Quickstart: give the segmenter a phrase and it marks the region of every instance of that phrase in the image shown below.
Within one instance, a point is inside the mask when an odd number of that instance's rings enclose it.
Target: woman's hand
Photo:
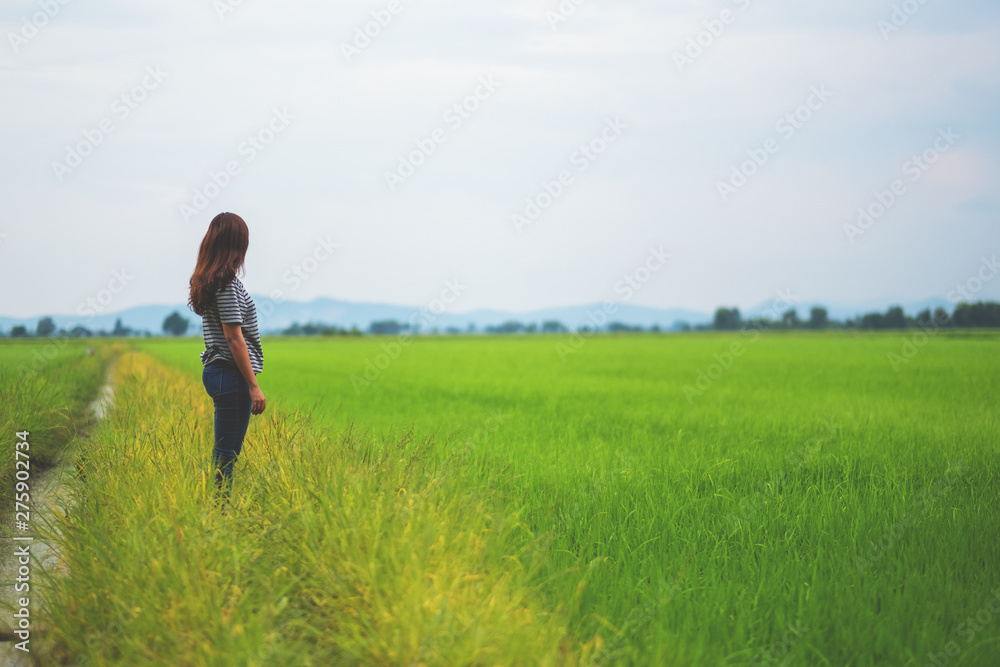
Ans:
[[[266,399],[259,385],[250,386],[250,395],[252,402],[252,408],[251,413],[254,415],[262,414],[265,410],[266,404]]]

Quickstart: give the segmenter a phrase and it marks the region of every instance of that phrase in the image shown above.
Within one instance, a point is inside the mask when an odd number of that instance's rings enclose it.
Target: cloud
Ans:
[[[679,259],[669,282],[643,291],[643,304],[709,309],[721,303],[753,306],[778,287],[808,286],[809,298],[845,301],[895,294],[939,296],[949,285],[927,268],[927,256],[939,253],[942,272],[957,274],[996,238],[984,224],[997,182],[1000,21],[995,3],[927,4],[886,41],[876,25],[892,12],[892,2],[584,2],[553,29],[545,12],[558,11],[559,2],[408,2],[349,64],[342,51],[387,3],[295,1],[280,6],[247,0],[221,18],[210,3],[71,1],[15,55],[7,38],[38,10],[36,2],[8,2],[0,12],[0,64],[8,103],[0,108],[7,160],[0,164],[0,193],[7,204],[1,278],[18,284],[42,248],[58,271],[97,280],[131,257],[154,256],[150,269],[122,298],[122,306],[181,300],[201,232],[215,210],[238,210],[255,228],[248,285],[262,294],[280,279],[282,267],[321,230],[344,239],[345,252],[301,290],[301,298],[320,296],[417,304],[443,280],[460,271],[474,287],[463,298],[468,307],[526,309],[601,299],[603,287],[652,242],[670,244]],[[876,229],[852,246],[843,238],[842,225],[947,125],[964,138]],[[630,123],[625,136],[588,169],[527,235],[516,235],[509,217],[615,115]],[[384,174],[440,125],[447,111],[473,92],[480,76],[495,76],[503,85],[456,129],[396,193],[387,189]],[[716,185],[775,133],[778,120],[798,109],[819,84],[834,94],[728,202],[720,200]],[[287,108],[296,119],[187,225],[177,209],[240,153],[242,143],[263,130],[275,108]],[[51,167],[112,112],[113,103],[141,82],[147,67],[162,67],[170,75],[61,183]],[[80,299],[53,286],[30,283],[9,296],[6,315],[71,309]],[[736,16],[682,74],[674,60],[725,9]],[[946,233],[959,224],[968,234]]]

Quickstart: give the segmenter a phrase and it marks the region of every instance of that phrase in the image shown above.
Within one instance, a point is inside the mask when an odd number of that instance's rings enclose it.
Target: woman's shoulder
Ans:
[[[234,277],[233,281],[233,285],[236,291],[241,294],[248,297],[249,295],[243,283],[238,277]]]
[[[244,285],[237,276],[230,280],[224,281],[219,285],[218,291],[221,292],[231,291],[241,293],[245,291]]]
[[[241,282],[237,277],[231,280],[222,282],[217,289],[215,298],[217,306],[224,307],[230,307],[234,305],[241,304],[245,299],[246,292]]]

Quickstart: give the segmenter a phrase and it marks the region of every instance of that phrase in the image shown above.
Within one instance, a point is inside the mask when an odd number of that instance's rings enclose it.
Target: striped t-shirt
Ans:
[[[219,359],[234,365],[235,361],[223,331],[222,324],[240,324],[249,354],[252,368],[255,374],[262,372],[263,366],[263,355],[257,321],[255,304],[239,279],[235,277],[231,283],[223,287],[217,292],[215,303],[208,309],[203,317],[203,334],[206,350],[200,355],[204,366]]]

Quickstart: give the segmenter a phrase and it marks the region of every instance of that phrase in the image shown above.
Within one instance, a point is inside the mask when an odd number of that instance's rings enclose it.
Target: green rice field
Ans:
[[[272,338],[264,340],[267,414],[254,418],[237,472],[233,507],[224,515],[213,505],[210,476],[211,402],[200,383],[200,339],[136,341],[117,356],[117,408],[78,449],[77,506],[59,530],[69,576],[50,578],[44,613],[51,632],[47,658],[58,664],[81,658],[86,664],[713,665],[1000,665],[1000,417],[1000,336],[956,330],[907,348],[904,333],[622,336],[427,337],[403,342],[393,338]],[[10,367],[16,351],[2,344],[0,362]]]

